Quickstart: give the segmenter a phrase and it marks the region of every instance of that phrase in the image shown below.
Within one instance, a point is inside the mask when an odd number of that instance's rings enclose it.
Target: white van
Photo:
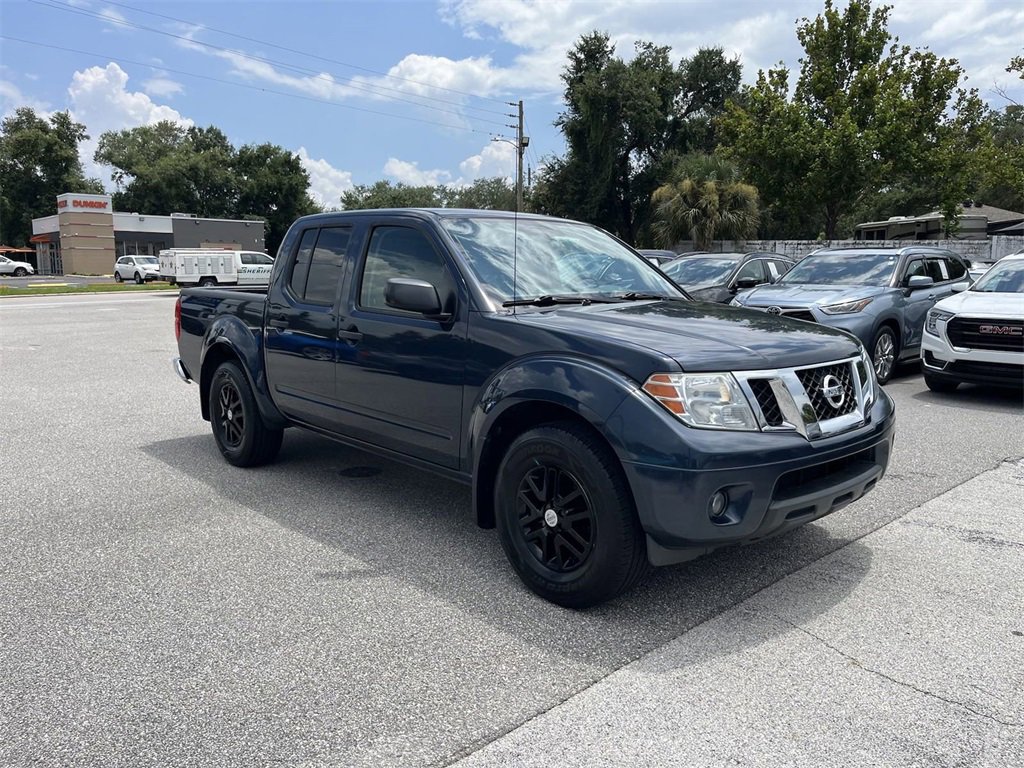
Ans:
[[[159,252],[160,276],[172,284],[211,286],[221,285],[268,286],[273,259],[265,253],[252,251],[184,248],[163,250]]]

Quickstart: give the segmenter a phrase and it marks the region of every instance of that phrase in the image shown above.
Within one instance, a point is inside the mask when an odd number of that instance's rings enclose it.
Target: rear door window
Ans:
[[[304,298],[309,303],[332,305],[343,275],[351,232],[351,227],[335,227],[321,229],[311,256]]]
[[[966,270],[963,264],[957,259],[953,257],[944,257],[942,260],[946,268],[949,280],[956,280],[963,277],[966,273]]]

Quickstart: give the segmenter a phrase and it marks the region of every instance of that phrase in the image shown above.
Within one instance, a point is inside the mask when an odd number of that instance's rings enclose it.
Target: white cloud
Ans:
[[[353,187],[352,176],[351,172],[341,170],[334,167],[325,159],[315,159],[311,157],[305,147],[300,147],[297,152],[301,162],[310,177],[310,194],[318,205],[331,209],[338,209],[342,193]]]
[[[15,83],[7,80],[0,80],[0,116],[6,117],[12,114],[20,107],[30,107],[41,117],[47,117],[50,113],[50,105],[45,102],[37,100],[24,94]]]
[[[120,31],[125,31],[129,28],[126,23],[127,19],[118,11],[111,7],[107,7],[100,10],[99,15],[109,23],[111,24],[113,29]]]
[[[126,129],[167,120],[189,127],[194,123],[171,107],[155,103],[146,93],[129,91],[127,87],[129,76],[118,64],[112,62],[105,67],[94,66],[74,73],[68,91],[70,111],[74,118],[88,127],[90,139],[80,144],[80,153],[87,175],[101,177],[109,186],[109,172],[92,160],[100,134],[106,131]]]
[[[148,95],[167,98],[184,92],[184,88],[182,84],[167,77],[158,76],[142,82],[143,89]]]
[[[516,148],[511,144],[499,140],[485,145],[479,153],[463,160],[459,165],[461,176],[456,185],[468,184],[479,178],[501,177],[511,180],[514,176],[516,169]]]
[[[441,169],[427,170],[420,169],[417,163],[405,161],[393,157],[388,159],[383,168],[383,173],[399,182],[414,186],[420,186],[429,185],[433,186],[447,183],[451,178],[450,172]]]

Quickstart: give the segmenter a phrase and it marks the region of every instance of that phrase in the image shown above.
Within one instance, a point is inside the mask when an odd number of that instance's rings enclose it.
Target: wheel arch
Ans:
[[[603,426],[620,404],[637,386],[626,377],[588,361],[545,358],[521,362],[495,375],[482,392],[469,420],[469,459],[472,472],[473,507],[478,526],[491,529],[495,524],[493,501],[497,471],[508,447],[520,435],[538,425],[555,422],[569,422],[580,425],[607,446],[620,462],[622,448]]]

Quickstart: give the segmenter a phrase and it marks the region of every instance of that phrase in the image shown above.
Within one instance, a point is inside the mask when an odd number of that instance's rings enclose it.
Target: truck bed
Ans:
[[[256,340],[258,346],[262,348],[262,334],[268,287],[183,288],[180,293],[181,311],[181,330],[179,349],[183,362],[189,371],[199,371],[202,345],[210,324],[221,318],[233,316],[241,320]]]

